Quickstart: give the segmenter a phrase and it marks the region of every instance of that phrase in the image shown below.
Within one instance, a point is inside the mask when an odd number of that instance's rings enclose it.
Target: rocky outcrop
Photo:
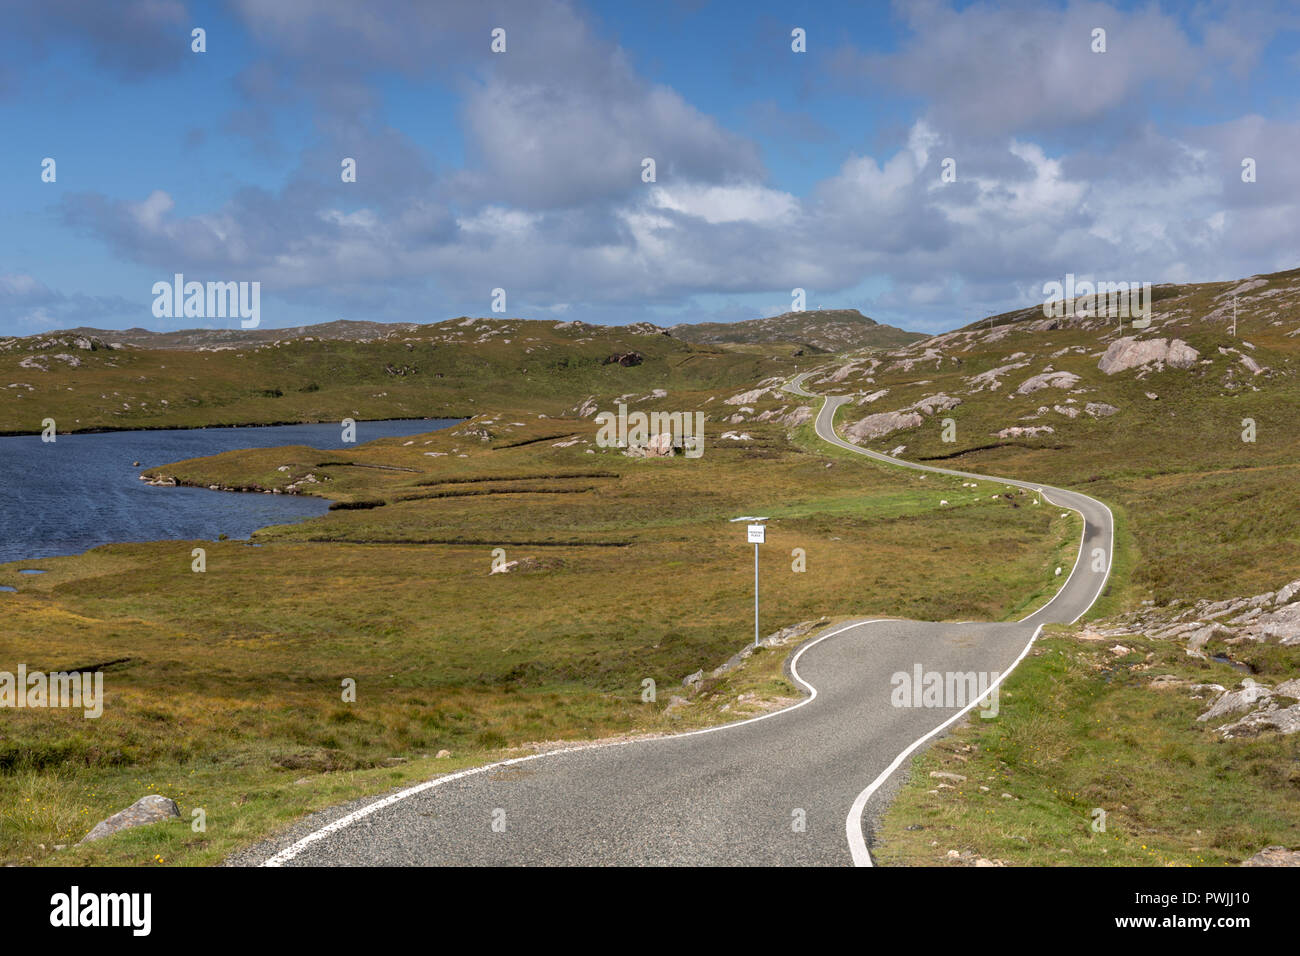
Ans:
[[[590,417],[596,413],[598,406],[594,396],[587,396],[583,401],[572,409],[571,412],[575,417],[582,418]]]
[[[924,421],[924,417],[917,411],[899,411],[878,413],[867,416],[859,421],[848,426],[844,430],[847,440],[857,443],[882,437],[898,430],[920,426]]]
[[[1247,677],[1241,684],[1239,690],[1226,692],[1206,711],[1197,717],[1198,721],[1205,722],[1230,714],[1249,710],[1257,703],[1270,700],[1272,696],[1271,689]]]
[[[723,400],[723,404],[743,406],[757,401],[770,392],[771,388],[759,388],[740,393]]]
[[[85,843],[101,839],[123,830],[165,821],[180,816],[179,808],[173,800],[161,795],[154,794],[143,797],[129,807],[96,824],[80,842]]]
[[[1090,402],[1085,405],[1085,410],[1087,414],[1095,418],[1105,417],[1117,414],[1120,408],[1106,403],[1094,403]]]
[[[1104,374],[1111,375],[1132,368],[1148,365],[1160,365],[1183,369],[1190,368],[1199,359],[1199,352],[1180,339],[1167,340],[1163,338],[1139,340],[1131,335],[1114,340],[1099,361],[1098,367]]]
[[[660,335],[671,337],[671,331],[648,322],[637,322],[626,326],[627,331],[633,334],[648,335]]]
[[[799,406],[789,413],[778,419],[779,423],[788,428],[792,428],[806,423],[812,420],[814,416],[813,409],[808,406]]]
[[[1241,866],[1264,867],[1300,866],[1300,850],[1292,850],[1280,845],[1273,845],[1265,848],[1243,862]]]
[[[1073,373],[1062,371],[1053,371],[1049,369],[1024,381],[1016,390],[1016,394],[1028,394],[1041,389],[1050,387],[1065,389],[1073,388],[1080,380],[1080,376]]]
[[[613,353],[607,357],[602,364],[606,365],[615,364],[624,367],[631,367],[640,365],[644,361],[643,357],[639,352],[633,351]]]
[[[640,458],[667,457],[673,455],[673,436],[669,431],[653,435],[645,444],[630,445],[623,453],[626,457]]]
[[[995,391],[1000,388],[1002,379],[1011,372],[1017,369],[1027,367],[1029,362],[1021,362],[997,367],[966,379],[972,393],[987,389],[991,391]]]
[[[1225,739],[1251,737],[1270,731],[1285,735],[1300,732],[1300,704],[1283,708],[1271,703],[1267,708],[1254,712],[1231,724],[1220,728],[1219,731]]]
[[[907,409],[922,412],[929,417],[939,411],[947,411],[963,403],[961,399],[944,393],[939,393],[919,400]]]
[[[1013,426],[1005,428],[996,433],[996,437],[1003,438],[1033,437],[1042,434],[1054,434],[1054,429],[1050,426],[1031,426],[1027,427],[1019,426]]]

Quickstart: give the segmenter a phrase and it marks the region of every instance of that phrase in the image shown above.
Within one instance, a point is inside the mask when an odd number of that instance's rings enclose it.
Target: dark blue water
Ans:
[[[0,562],[79,553],[104,543],[172,539],[216,539],[222,532],[232,539],[243,539],[259,528],[324,514],[330,502],[316,497],[224,492],[182,487],[153,487],[137,479],[143,470],[175,462],[245,448],[305,445],[320,449],[354,448],[341,442],[341,426],[335,423],[305,425],[141,431],[59,435],[54,443],[43,443],[38,436],[0,437]],[[356,443],[431,432],[455,424],[456,420],[420,419],[356,423]]]

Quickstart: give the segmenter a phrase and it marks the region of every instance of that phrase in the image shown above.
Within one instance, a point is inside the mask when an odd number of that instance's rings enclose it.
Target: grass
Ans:
[[[1117,332],[1073,327],[1031,332],[1024,326],[1043,317],[1032,310],[996,318],[1007,335],[950,338],[942,358],[849,375],[839,391],[890,391],[874,404],[849,408],[846,420],[901,407],[942,391],[963,399],[958,407],[869,444],[880,451],[907,444],[906,457],[960,469],[1041,481],[1085,492],[1109,504],[1115,519],[1116,543],[1109,583],[1088,619],[1112,617],[1145,601],[1219,599],[1263,593],[1300,576],[1300,521],[1293,506],[1300,438],[1296,289],[1296,272],[1267,277],[1266,286],[1239,298],[1240,335],[1230,336],[1225,321],[1206,321],[1235,282],[1164,289],[1149,337],[1183,338],[1201,353],[1193,368],[1100,373],[1097,360]],[[1000,718],[962,727],[918,757],[884,820],[879,855],[886,864],[942,864],[952,848],[1017,863],[1232,864],[1270,843],[1300,844],[1295,818],[1297,740],[1273,737],[1223,742],[1194,718],[1206,704],[1144,687],[1144,671],[1155,669],[1236,686],[1236,671],[1187,659],[1180,647],[1124,638],[1144,656],[1121,662],[1063,632],[1043,643],[1005,682]],[[1232,654],[1266,659],[1259,673],[1293,676],[1300,664],[1292,648],[1238,646]],[[1048,367],[1080,376],[1075,391],[1051,388],[1017,396],[1017,385]],[[1104,419],[1036,411],[1069,400],[1114,404],[1120,412]],[[971,376],[1016,362],[999,390],[973,391]],[[1000,440],[993,433],[1013,424],[1052,426],[1050,435]],[[967,774],[969,786],[956,791],[934,787],[933,769]],[[1255,377],[1222,347],[1250,355],[1269,370]],[[1089,813],[1097,806],[1109,813],[1106,834],[1091,832]],[[957,422],[957,442],[943,443],[939,423],[948,416]],[[1257,441],[1242,441],[1244,418],[1256,421]]]
[[[320,340],[310,336],[249,343],[221,351],[127,347],[87,350],[45,338],[0,340],[0,375],[5,402],[0,402],[0,434],[40,432],[44,418],[55,418],[59,433],[112,429],[167,428],[421,417],[463,417],[492,405],[524,404],[535,413],[558,415],[589,394],[642,396],[658,386],[676,394],[749,382],[794,367],[786,349],[756,347],[745,352],[692,345],[665,336],[636,334],[619,327],[556,327],[556,322],[484,319],[469,327],[455,319],[396,333],[377,341]],[[643,356],[641,364],[628,367],[605,361],[612,355],[634,351]],[[78,365],[57,358],[70,355]]]
[[[1082,641],[1079,629],[1057,626],[1042,640],[1003,686],[998,718],[968,720],[915,759],[876,839],[872,854],[884,865],[946,865],[951,849],[1017,865],[1201,866],[1235,865],[1268,845],[1300,845],[1300,822],[1294,811],[1300,792],[1300,739],[1272,736],[1243,740],[1220,740],[1211,727],[1194,719],[1210,702],[1191,697],[1186,688],[1152,689],[1150,678],[1167,673],[1186,680],[1235,686],[1241,675],[1225,664],[1189,659],[1178,644],[1125,636],[1120,642],[1132,652],[1117,657],[1109,649],[1116,641]],[[936,787],[933,772],[959,773],[968,779],[950,789]],[[1259,678],[1267,683],[1294,672],[1294,663],[1282,662]],[[1095,810],[1104,810],[1105,832],[1094,831]]]
[[[285,489],[291,484],[340,502],[372,504],[258,532],[250,542],[181,541],[106,545],[79,556],[22,563],[49,572],[26,578],[14,563],[0,568],[8,627],[0,638],[0,658],[48,671],[105,661],[106,713],[91,722],[59,711],[13,711],[0,744],[0,860],[44,863],[208,864],[314,809],[511,753],[531,743],[659,732],[727,720],[798,696],[781,675],[782,652],[768,652],[679,708],[666,708],[685,675],[718,666],[748,642],[752,603],[752,552],[731,517],[747,513],[772,514],[762,561],[764,633],[804,620],[886,613],[933,619],[1004,618],[1053,581],[1052,568],[1079,533],[1051,510],[961,493],[960,485],[870,465],[788,440],[778,424],[748,426],[752,443],[712,442],[700,459],[634,460],[595,445],[591,420],[557,421],[515,408],[423,436],[380,440],[340,454],[297,446],[236,452],[156,469],[195,484]],[[53,850],[148,792],[162,792],[179,802],[184,819],[77,849]],[[489,574],[496,547],[525,564],[508,574]],[[582,439],[568,448],[529,439],[561,431]],[[491,494],[401,499],[433,491],[470,489]],[[193,547],[206,548],[206,573],[190,571]],[[189,829],[195,806],[207,812],[206,833]],[[647,676],[660,688],[657,703],[640,701]],[[792,571],[794,548],[807,552],[807,572]],[[356,681],[356,703],[342,702],[342,682]]]
[[[758,694],[751,707],[776,706],[790,695],[773,652],[670,712],[666,701],[686,673],[716,666],[747,642],[752,555],[730,517],[772,515],[763,561],[765,632],[801,620],[883,614],[934,620],[1021,618],[1054,592],[1056,566],[1072,566],[1078,519],[939,476],[881,467],[816,439],[810,423],[788,431],[756,416],[792,406],[792,396],[761,397],[745,415],[724,397],[794,368],[789,347],[693,347],[668,338],[509,320],[466,327],[449,322],[371,345],[294,341],[224,352],[95,351],[78,368],[20,369],[21,352],[0,350],[0,369],[23,384],[0,414],[0,429],[34,431],[51,414],[63,429],[485,414],[446,432],[330,453],[302,447],[234,453],[159,469],[186,483],[321,494],[342,506],[315,520],[259,531],[253,543],[170,542],[106,546],[80,556],[24,563],[50,572],[32,579],[0,566],[7,623],[0,658],[47,669],[125,658],[105,671],[109,708],[98,723],[56,713],[15,712],[0,740],[0,859],[19,862],[209,863],[313,809],[517,751],[526,744],[693,727],[739,715],[741,692]],[[880,359],[827,391],[889,391],[883,400],[842,411],[842,419],[896,409],[944,390],[963,404],[869,445],[959,469],[1076,488],[1109,504],[1116,519],[1116,546],[1109,584],[1089,618],[1112,616],[1148,600],[1223,598],[1264,592],[1300,575],[1293,490],[1300,453],[1300,385],[1292,272],[1240,298],[1240,337],[1207,320],[1231,282],[1159,291],[1156,335],[1185,338],[1205,360],[1190,369],[1102,375],[1096,361],[1109,340],[1097,329],[1025,330],[1022,315],[997,317],[1006,337],[950,344],[942,361]],[[1153,672],[1233,683],[1236,671],[1136,637],[1123,658],[1056,628],[1003,684],[1000,718],[961,727],[918,756],[879,836],[882,863],[944,863],[951,848],[1018,863],[1233,864],[1268,843],[1295,845],[1296,738],[1221,741],[1194,719],[1203,703],[1145,686]],[[659,407],[708,411],[710,443],[702,459],[631,460],[592,444],[593,423],[563,417],[588,394],[650,408],[652,387],[670,392]],[[49,850],[151,788],[212,811],[205,835],[190,831],[187,819],[56,855]],[[1121,410],[1109,418],[1026,417],[1075,395],[1057,388],[1016,396],[1016,385],[1049,366],[1081,376],[1076,404],[1108,402]],[[1236,647],[1263,675],[1295,673],[1291,649]],[[1020,360],[1000,391],[970,392],[970,376]],[[1048,424],[1052,435],[1002,440],[993,433],[1011,424]],[[953,791],[931,786],[930,769],[965,773],[969,785]],[[495,547],[525,562],[512,574],[488,575]],[[1271,371],[1252,377],[1222,347],[1245,350]],[[642,351],[643,365],[605,365],[612,351]],[[207,574],[189,572],[191,547],[208,548]],[[343,677],[358,681],[356,704],[338,699]],[[644,677],[661,688],[657,704],[639,700]],[[806,549],[807,573],[791,571],[793,548]],[[752,434],[750,442],[721,441],[724,426]],[[1108,812],[1105,834],[1090,829],[1093,808]],[[940,421],[956,420],[957,442],[942,442]],[[1257,421],[1257,442],[1241,441],[1242,419]]]

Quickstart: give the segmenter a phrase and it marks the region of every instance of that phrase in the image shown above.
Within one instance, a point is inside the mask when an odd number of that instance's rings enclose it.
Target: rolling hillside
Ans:
[[[854,309],[810,310],[732,323],[706,323],[677,325],[670,329],[672,336],[691,342],[721,344],[787,343],[801,347],[807,351],[835,353],[864,348],[896,347],[927,338],[924,334],[909,332],[877,322]]]

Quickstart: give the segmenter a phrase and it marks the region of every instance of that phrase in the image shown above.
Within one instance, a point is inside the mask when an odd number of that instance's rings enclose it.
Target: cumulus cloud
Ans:
[[[839,75],[885,78],[922,97],[896,145],[845,154],[834,171],[800,193],[772,181],[756,144],[695,107],[677,90],[639,75],[624,50],[560,0],[442,7],[403,1],[365,9],[344,1],[259,3],[236,4],[269,60],[238,73],[235,85],[250,107],[310,103],[317,136],[297,151],[298,163],[278,188],[244,187],[193,212],[162,188],[126,196],[76,192],[62,199],[63,221],[100,238],[122,259],[201,278],[262,280],[265,294],[325,305],[342,301],[370,318],[430,318],[485,310],[491,288],[507,288],[512,312],[635,319],[690,309],[694,295],[758,296],[782,304],[796,285],[826,304],[863,285],[885,290],[854,302],[910,327],[937,330],[1037,299],[1043,283],[1070,272],[1132,281],[1207,280],[1293,266],[1300,125],[1252,114],[1186,129],[1131,108],[1200,89],[1199,57],[1248,71],[1260,51],[1261,32],[1231,24],[1193,40],[1179,22],[1152,8],[1121,12],[1101,3],[1072,3],[1062,8],[923,5],[900,8],[915,34],[893,53],[868,55],[841,49],[829,67]],[[385,121],[379,76],[400,72],[415,80],[455,68],[465,146],[464,165],[437,164],[407,133]],[[337,171],[343,154],[358,159],[359,181],[340,191]],[[486,52],[491,27],[507,28],[511,52],[498,58]],[[1108,29],[1106,54],[1090,53],[1094,25]],[[1240,160],[1257,159],[1258,183],[1241,183]],[[657,182],[642,182],[642,158],[655,158]],[[790,116],[770,103],[758,110],[775,123]],[[265,126],[248,114],[257,134],[275,138],[269,112]],[[941,164],[955,159],[956,182],[942,181]],[[1085,134],[1120,117],[1107,136]]]
[[[924,98],[935,124],[970,137],[1001,137],[1017,131],[1058,131],[1082,124],[1090,127],[1113,113],[1129,114],[1154,97],[1178,95],[1192,88],[1206,66],[1205,60],[1216,55],[1247,63],[1257,52],[1257,46],[1230,42],[1226,30],[1220,41],[1197,48],[1175,18],[1154,7],[1125,12],[1106,3],[1074,2],[1062,7],[1034,3],[974,4],[962,8],[937,0],[897,5],[897,11],[911,32],[909,41],[893,53],[864,52],[846,45],[835,52],[832,70],[850,89],[871,88],[882,82]],[[1093,29],[1105,29],[1106,52],[1093,53]]]

